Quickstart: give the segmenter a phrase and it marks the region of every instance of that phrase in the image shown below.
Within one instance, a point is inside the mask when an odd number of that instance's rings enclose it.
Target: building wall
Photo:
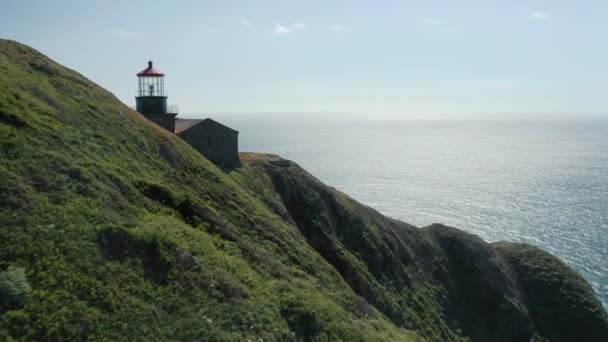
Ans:
[[[169,131],[173,133],[175,132],[175,122],[177,114],[143,114],[147,119],[153,122]]]
[[[146,114],[163,114],[167,113],[167,97],[153,96],[143,96],[141,97],[136,97],[136,109],[139,113]]]
[[[227,166],[233,166],[237,165],[239,161],[238,148],[238,132],[234,131],[213,123],[207,123],[203,122],[179,134],[179,136],[216,165]]]

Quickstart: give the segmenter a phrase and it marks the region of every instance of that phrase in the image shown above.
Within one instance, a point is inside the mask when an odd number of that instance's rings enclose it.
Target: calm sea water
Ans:
[[[366,119],[362,117],[310,115],[216,115],[214,117],[240,131],[240,150],[274,153],[295,161],[323,181],[387,215],[422,227],[437,222],[457,227],[480,236],[488,241],[508,240],[532,243],[558,256],[583,274],[599,295],[606,307],[608,303],[608,117],[547,119],[542,117],[518,119],[458,119],[424,120]]]

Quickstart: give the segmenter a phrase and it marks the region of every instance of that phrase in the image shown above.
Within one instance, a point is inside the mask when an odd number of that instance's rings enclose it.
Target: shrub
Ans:
[[[0,306],[17,307],[22,305],[31,289],[30,285],[28,284],[24,268],[11,266],[6,270],[0,273]]]

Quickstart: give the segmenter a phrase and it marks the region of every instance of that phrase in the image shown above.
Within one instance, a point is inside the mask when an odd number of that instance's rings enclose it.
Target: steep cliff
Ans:
[[[424,336],[442,339],[454,338],[450,333],[457,333],[478,341],[522,341],[544,337],[553,341],[577,339],[599,341],[608,336],[608,325],[605,312],[589,285],[582,277],[556,258],[532,246],[507,243],[488,244],[477,237],[450,227],[437,224],[420,229],[399,221],[386,218],[373,209],[362,205],[336,190],[323,184],[294,163],[272,155],[243,154],[244,165],[234,176],[240,183],[286,221],[298,228],[311,246],[333,265],[355,292],[398,325],[421,332]]]
[[[491,245],[455,229],[437,225],[421,229],[383,216],[316,180],[295,164],[273,156],[243,155],[244,166],[230,171],[220,170],[175,136],[160,129],[118,101],[111,93],[32,49],[12,41],[0,40],[0,339],[35,340],[311,340],[326,341],[497,340],[596,340],[608,334],[606,314],[586,282],[561,262],[534,247],[504,243]]]

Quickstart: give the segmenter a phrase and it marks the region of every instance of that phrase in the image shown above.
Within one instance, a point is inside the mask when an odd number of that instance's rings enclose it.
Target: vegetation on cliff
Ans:
[[[475,341],[526,341],[531,340],[572,341],[577,340],[602,341],[608,334],[608,322],[605,311],[588,283],[578,274],[558,259],[532,246],[505,242],[489,244],[477,237],[450,227],[437,224],[421,229],[383,216],[376,211],[360,204],[338,191],[323,184],[294,163],[271,155],[248,154],[243,156],[246,165],[237,171],[235,179],[276,213],[298,228],[311,246],[340,273],[354,291],[396,324],[420,332],[426,339],[451,340],[465,336]]]
[[[563,263],[533,247],[503,243],[493,246],[458,230],[438,225],[420,229],[383,216],[319,182],[295,164],[272,156],[245,155],[243,167],[225,172],[217,168],[175,136],[158,128],[118,101],[112,94],[27,46],[0,39],[0,340],[265,340],[369,341],[533,339],[570,340],[573,336],[591,341],[608,334],[606,314],[587,283]],[[560,325],[564,320],[581,329],[569,330]]]

